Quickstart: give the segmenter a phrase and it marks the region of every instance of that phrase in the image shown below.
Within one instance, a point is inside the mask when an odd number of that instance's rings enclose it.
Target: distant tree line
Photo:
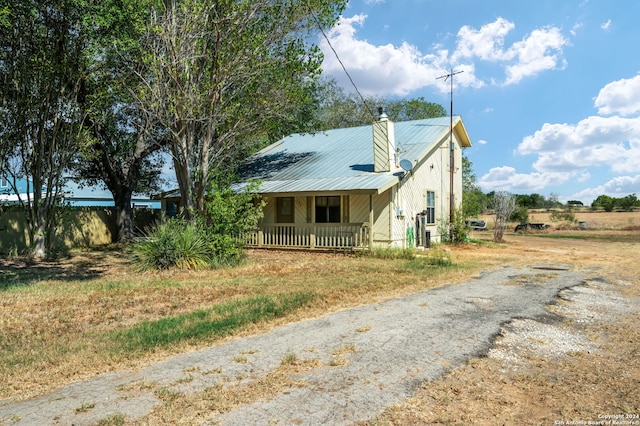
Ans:
[[[489,210],[494,209],[496,202],[496,190],[484,194],[477,184],[472,162],[465,156],[463,156],[463,202],[462,208],[464,217],[475,217]],[[569,210],[575,208],[584,207],[584,202],[577,200],[569,200],[564,204],[560,202],[558,194],[552,193],[546,197],[537,193],[530,194],[514,194],[515,207],[511,215],[511,220],[527,221],[528,210],[543,209],[547,210],[558,209],[564,209]],[[592,203],[590,207],[594,210],[602,209],[608,212],[616,210],[631,211],[635,208],[640,208],[640,202],[635,193],[619,198],[603,195],[598,196]]]
[[[608,212],[616,210],[632,211],[636,207],[640,207],[640,202],[635,193],[621,198],[612,197],[607,195],[601,195],[596,198],[592,203],[591,208],[601,208]]]

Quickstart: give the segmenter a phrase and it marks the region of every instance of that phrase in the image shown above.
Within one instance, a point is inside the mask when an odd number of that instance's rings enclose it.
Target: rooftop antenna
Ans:
[[[449,223],[449,237],[450,241],[453,241],[453,229],[455,204],[454,195],[454,157],[453,128],[453,77],[458,74],[462,73],[464,71],[454,71],[452,68],[449,73],[439,77],[436,79],[444,79],[444,81],[450,80],[450,141],[449,145],[450,157],[450,203],[449,210],[450,208]]]

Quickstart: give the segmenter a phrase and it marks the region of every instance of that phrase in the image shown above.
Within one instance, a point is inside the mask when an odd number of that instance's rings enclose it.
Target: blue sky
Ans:
[[[478,183],[484,192],[503,190],[519,194],[558,195],[561,201],[580,200],[587,204],[600,194],[620,197],[633,193],[640,195],[640,58],[638,54],[640,39],[640,2],[631,0],[351,0],[338,25],[326,31],[330,42],[362,94],[404,98],[421,97],[449,108],[449,83],[437,78],[453,70],[463,72],[454,77],[453,110],[463,118],[473,144],[465,153],[473,163]],[[324,71],[349,92],[353,87],[324,39],[320,36],[318,41],[325,54]]]

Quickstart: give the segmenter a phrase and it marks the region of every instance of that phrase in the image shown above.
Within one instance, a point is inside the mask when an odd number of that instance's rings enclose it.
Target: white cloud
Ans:
[[[607,21],[601,24],[601,29],[606,30],[608,30],[610,27],[612,23],[611,19],[608,19]]]
[[[578,30],[584,26],[584,24],[580,22],[576,22],[570,31],[570,32],[573,36],[577,35]]]
[[[621,198],[634,193],[640,196],[640,175],[633,176],[618,176],[601,185],[594,187],[585,189],[570,196],[570,198],[585,201],[589,204],[600,195],[604,194],[618,198]]]
[[[487,144],[487,141],[482,139],[480,140],[479,140],[476,142],[480,145],[484,145]]]
[[[338,24],[328,32],[328,37],[343,63],[360,90],[365,94],[388,95],[392,94],[405,95],[417,88],[436,84],[436,78],[446,72],[447,50],[441,50],[429,55],[423,55],[416,47],[405,42],[399,48],[390,44],[377,46],[356,37],[356,27],[363,25],[366,19],[366,15],[361,14],[348,18],[341,18]],[[325,53],[323,68],[326,72],[334,76],[345,87],[349,87],[341,65],[325,41],[321,39],[320,46]]]
[[[514,24],[501,17],[477,30],[465,25],[458,32],[456,50],[452,52],[440,45],[433,44],[430,53],[423,53],[414,45],[404,41],[399,47],[391,44],[375,45],[357,36],[358,27],[364,26],[367,16],[360,14],[349,18],[342,17],[336,26],[329,31],[328,37],[340,59],[360,90],[365,94],[388,95],[405,95],[417,89],[428,86],[438,87],[443,93],[449,92],[449,84],[439,77],[449,73],[451,69],[463,72],[455,76],[455,84],[460,87],[483,87],[486,83],[477,77],[475,60],[499,64],[504,67],[506,77],[505,84],[513,84],[543,71],[565,66],[561,56],[563,47],[569,44],[557,28],[550,27],[535,30],[522,40],[506,47],[505,38],[515,28]],[[319,44],[325,55],[323,66],[325,73],[333,76],[344,87],[351,89],[348,79],[326,40],[321,39]],[[495,77],[487,77],[488,81],[495,81]]]
[[[499,61],[511,59],[514,52],[504,51],[504,40],[508,33],[515,28],[514,24],[502,18],[498,18],[496,21],[482,26],[479,30],[474,29],[468,26],[463,26],[458,33],[458,41],[456,50],[452,56],[452,62],[458,62],[463,59],[476,57],[486,61]]]
[[[522,155],[536,154],[538,158],[532,166],[537,172],[568,172],[586,168],[599,166],[610,167],[612,171],[619,173],[631,173],[640,171],[640,118],[605,117],[593,116],[580,121],[577,125],[567,124],[552,124],[546,123],[532,135],[525,137],[518,147],[517,152]]]
[[[604,115],[617,114],[628,116],[640,112],[640,73],[634,77],[627,79],[622,79],[609,83],[602,88],[599,93],[594,102],[595,105],[598,109],[598,113]]]
[[[572,177],[572,173],[539,173],[537,172],[526,174],[517,173],[515,168],[508,166],[494,167],[486,174],[479,179],[478,183],[484,192],[496,191],[503,190],[513,192],[520,192],[524,193],[537,192],[548,186],[558,185],[566,182]]]
[[[515,43],[510,50],[518,59],[516,63],[508,66],[506,70],[507,76],[506,84],[511,84],[520,82],[523,78],[535,75],[543,71],[553,69],[566,67],[566,61],[562,60],[559,55],[562,53],[562,48],[569,43],[562,35],[559,29],[551,27],[550,28],[538,29],[533,31],[530,36],[520,42]]]

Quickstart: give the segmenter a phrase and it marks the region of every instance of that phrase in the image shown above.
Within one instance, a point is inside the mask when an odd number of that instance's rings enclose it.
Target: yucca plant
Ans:
[[[197,269],[209,266],[212,261],[211,250],[205,234],[198,224],[187,222],[181,219],[172,219],[155,224],[147,233],[146,239],[133,247],[134,261],[142,270],[155,269],[169,269],[175,267],[183,269]]]

